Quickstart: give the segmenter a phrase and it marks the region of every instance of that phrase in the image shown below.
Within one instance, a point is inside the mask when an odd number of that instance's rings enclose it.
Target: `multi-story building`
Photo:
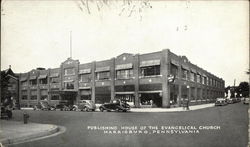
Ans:
[[[38,101],[46,99],[52,104],[56,104],[62,100],[66,100],[73,104],[85,99],[92,100],[98,104],[104,103],[116,98],[125,100],[134,107],[147,107],[149,106],[162,107],[181,106],[183,99],[188,99],[191,104],[200,104],[214,101],[216,97],[224,97],[224,80],[191,63],[185,56],[178,56],[166,49],[161,51],[145,54],[134,54],[125,53],[111,59],[102,61],[94,61],[90,63],[79,64],[81,63],[77,60],[69,58],[61,64],[59,68],[49,69],[37,69],[20,75],[20,101],[22,106],[31,106],[38,103]]]

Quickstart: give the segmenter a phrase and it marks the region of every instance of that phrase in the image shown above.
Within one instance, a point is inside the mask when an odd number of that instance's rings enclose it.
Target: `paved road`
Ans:
[[[182,112],[154,113],[129,113],[107,112],[72,112],[50,111],[27,111],[30,115],[30,121],[40,123],[46,123],[64,126],[67,128],[66,132],[57,136],[37,141],[14,145],[16,147],[53,147],[57,146],[64,147],[102,146],[107,147],[127,146],[148,147],[156,146],[177,147],[226,147],[246,147],[248,140],[248,113],[247,115],[248,106],[241,103],[233,104],[225,106],[208,108],[194,111]],[[133,134],[106,134],[101,130],[90,131],[87,126],[107,126],[120,129],[121,126],[131,126],[142,127],[157,126],[159,131],[161,126],[192,126],[196,127],[189,134],[176,132],[172,134],[168,132],[169,133],[160,132],[160,134],[154,134],[158,129],[151,130],[147,127],[148,134],[144,133],[140,134],[133,132]],[[14,120],[22,120],[21,111],[14,111]],[[203,130],[204,126],[220,126],[212,130]],[[200,125],[203,129],[199,129]],[[182,129],[179,131],[183,131],[183,127]]]

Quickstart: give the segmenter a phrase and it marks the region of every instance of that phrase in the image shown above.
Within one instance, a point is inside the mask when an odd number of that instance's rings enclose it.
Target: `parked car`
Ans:
[[[130,110],[130,105],[126,103],[124,103],[119,99],[114,99],[116,100],[111,100],[110,103],[108,103],[102,104],[99,108],[102,113],[104,110],[109,111],[117,111],[128,112],[126,111]]]
[[[46,101],[40,101],[38,104],[33,106],[33,109],[36,110],[56,110],[56,109],[54,106],[50,106],[48,102]]]
[[[227,103],[225,99],[223,98],[217,98],[215,104],[215,106],[222,106],[227,105]]]
[[[73,105],[73,110],[76,111],[88,111],[86,112],[91,111],[95,111],[96,107],[96,106],[92,100],[81,100],[77,105]]]
[[[73,109],[73,105],[71,105],[68,101],[64,100],[65,101],[60,101],[58,105],[56,105],[56,109],[60,109],[62,111],[72,111]]]
[[[243,100],[243,104],[249,104],[249,98],[244,98]]]
[[[229,104],[233,104],[233,102],[232,98],[226,98],[226,102]]]

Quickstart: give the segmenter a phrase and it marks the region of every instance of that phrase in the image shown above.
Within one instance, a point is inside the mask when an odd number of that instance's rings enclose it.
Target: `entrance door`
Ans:
[[[161,98],[160,93],[141,93],[141,103],[142,107],[144,105],[151,105],[151,107],[162,107],[162,96]]]
[[[64,101],[68,101],[66,102],[70,105],[74,105],[76,102],[76,93],[65,93],[60,96],[62,96],[62,100]]]

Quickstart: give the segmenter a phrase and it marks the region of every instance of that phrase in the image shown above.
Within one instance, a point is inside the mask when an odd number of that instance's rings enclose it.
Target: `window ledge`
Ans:
[[[146,78],[153,78],[162,77],[162,75],[153,75],[151,76],[139,76],[139,79]]]

